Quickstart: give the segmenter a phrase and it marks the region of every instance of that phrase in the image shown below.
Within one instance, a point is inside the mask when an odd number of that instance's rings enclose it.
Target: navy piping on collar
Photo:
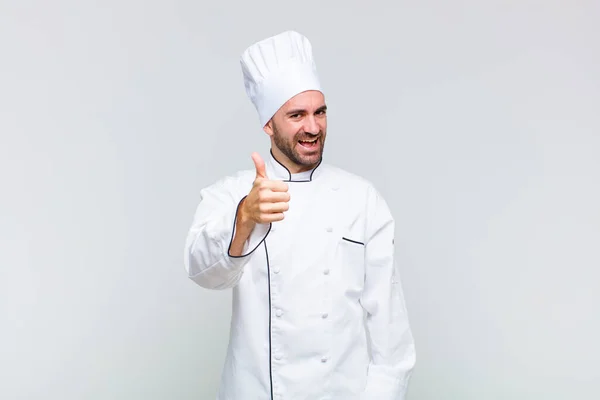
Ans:
[[[313,175],[317,168],[321,165],[322,161],[322,158],[312,171],[308,180],[297,180],[295,181],[291,179],[291,172],[287,167],[277,160],[273,154],[272,149],[270,149],[270,153],[272,158],[287,171],[289,178],[282,181],[285,182],[291,182],[298,183],[311,182],[312,180]]]

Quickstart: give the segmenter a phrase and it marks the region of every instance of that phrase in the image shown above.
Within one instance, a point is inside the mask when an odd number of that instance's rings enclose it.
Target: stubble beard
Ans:
[[[325,136],[320,132],[318,136],[319,138],[319,147],[317,155],[308,157],[302,155],[296,150],[296,146],[299,140],[311,135],[296,134],[291,140],[287,140],[279,131],[275,125],[275,124],[272,125],[274,142],[277,148],[293,163],[304,167],[314,167],[321,161],[324,149]]]

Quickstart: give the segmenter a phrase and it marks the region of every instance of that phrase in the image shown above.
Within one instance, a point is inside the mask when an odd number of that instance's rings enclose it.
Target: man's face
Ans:
[[[306,91],[295,96],[283,105],[264,128],[265,132],[271,136],[275,153],[278,149],[279,154],[274,154],[278,156],[283,155],[292,165],[293,173],[305,171],[314,167],[321,161],[327,129],[326,103],[323,94],[319,91]]]

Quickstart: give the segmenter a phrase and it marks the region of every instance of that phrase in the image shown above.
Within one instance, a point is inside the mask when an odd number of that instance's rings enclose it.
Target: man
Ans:
[[[224,178],[201,191],[199,204],[186,242],[185,263],[189,277],[200,286],[211,289],[233,288],[233,308],[230,341],[218,396],[218,400],[309,399],[349,400],[354,399],[392,400],[404,399],[409,378],[415,363],[415,351],[398,276],[394,266],[394,221],[385,200],[367,180],[321,162],[327,131],[326,102],[317,76],[310,42],[299,33],[288,31],[252,45],[242,54],[241,61],[246,91],[258,111],[261,127],[271,138],[271,150],[265,162],[258,153],[251,154],[255,168]]]

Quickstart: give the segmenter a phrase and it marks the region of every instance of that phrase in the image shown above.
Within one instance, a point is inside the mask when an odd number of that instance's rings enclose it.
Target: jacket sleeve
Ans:
[[[201,190],[199,203],[186,239],[184,257],[184,264],[189,278],[202,287],[210,289],[225,289],[233,287],[239,282],[242,276],[244,267],[249,260],[252,253],[262,242],[270,230],[270,224],[257,224],[244,246],[242,256],[232,256],[229,251],[235,232],[235,224],[238,208],[245,196],[235,195],[239,190],[238,180],[232,177],[223,179],[208,187]]]
[[[368,202],[365,241],[365,285],[361,303],[367,313],[367,325],[371,354],[364,400],[405,400],[409,379],[415,364],[415,348],[399,277],[394,258],[394,236],[395,222],[385,201],[375,189],[370,188]]]

